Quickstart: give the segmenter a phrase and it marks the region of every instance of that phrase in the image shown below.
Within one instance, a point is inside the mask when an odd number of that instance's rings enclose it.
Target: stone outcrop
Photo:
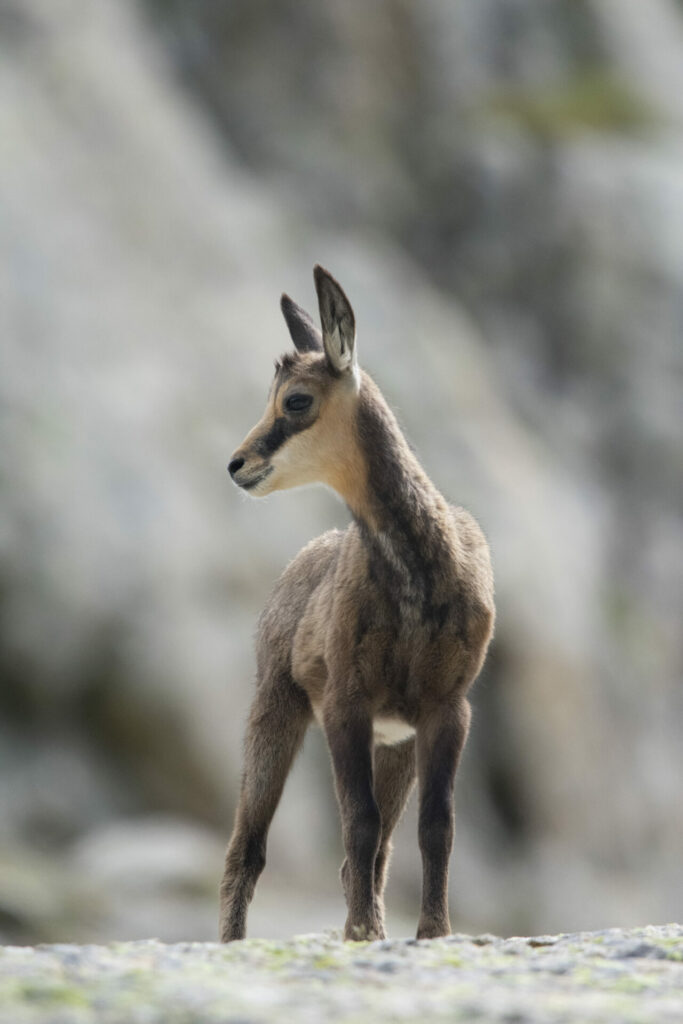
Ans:
[[[224,947],[201,943],[166,945],[153,941],[99,947],[67,945],[0,949],[0,1023],[5,1024],[42,1024],[71,1021],[104,1024],[126,1020],[218,1024],[226,1019],[274,1024],[308,1020],[317,1022],[458,1021],[516,1022],[520,1024],[551,1024],[579,1020],[588,1024],[610,1024],[614,1022],[678,1024],[683,1012],[683,928],[672,926],[524,938],[455,935],[445,940],[345,944],[328,935],[308,935],[283,943],[247,941]]]

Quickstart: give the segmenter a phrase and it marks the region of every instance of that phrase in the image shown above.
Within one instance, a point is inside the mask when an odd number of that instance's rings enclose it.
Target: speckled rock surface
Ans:
[[[331,935],[300,936],[284,943],[250,940],[226,946],[194,943],[165,945],[154,940],[98,946],[60,945],[0,948],[0,1023],[5,1024],[114,1024],[156,1024],[293,1022],[438,1021],[573,1022],[677,1022],[683,1021],[683,925],[523,938],[455,935],[438,941],[393,940],[346,945]]]

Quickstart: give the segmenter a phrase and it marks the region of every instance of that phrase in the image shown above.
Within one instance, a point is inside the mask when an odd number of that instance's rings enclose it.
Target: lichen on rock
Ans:
[[[440,940],[390,940],[367,943],[344,943],[331,934],[304,935],[282,942],[249,940],[224,946],[206,943],[163,944],[155,940],[99,946],[56,945],[0,948],[0,1024],[42,1024],[49,1021],[108,1024],[117,1021],[218,1024],[226,1020],[258,1022],[311,1022],[418,1021],[509,1021],[550,1024],[563,1021],[602,1022],[679,1022],[683,1015],[683,926],[675,925],[525,938],[472,937],[461,933]]]

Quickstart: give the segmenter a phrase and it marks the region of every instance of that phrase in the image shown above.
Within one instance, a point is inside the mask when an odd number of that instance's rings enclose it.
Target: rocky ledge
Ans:
[[[250,940],[226,946],[203,943],[163,944],[154,940],[97,946],[68,944],[0,948],[0,1024],[77,1024],[121,1022],[136,1024],[290,1022],[440,1021],[571,1022],[677,1022],[683,1021],[683,925],[521,938],[456,935],[437,941],[395,940],[344,945],[335,935],[304,935],[285,942]]]

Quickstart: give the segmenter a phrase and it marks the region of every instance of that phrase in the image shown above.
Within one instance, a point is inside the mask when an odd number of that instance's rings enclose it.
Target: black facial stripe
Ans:
[[[289,438],[311,426],[315,419],[307,417],[295,420],[282,416],[276,418],[270,430],[256,443],[255,447],[258,454],[265,458],[273,455]]]
[[[291,435],[289,428],[290,425],[284,417],[277,417],[271,428],[263,437],[258,440],[256,447],[259,454],[264,457],[272,455]]]

